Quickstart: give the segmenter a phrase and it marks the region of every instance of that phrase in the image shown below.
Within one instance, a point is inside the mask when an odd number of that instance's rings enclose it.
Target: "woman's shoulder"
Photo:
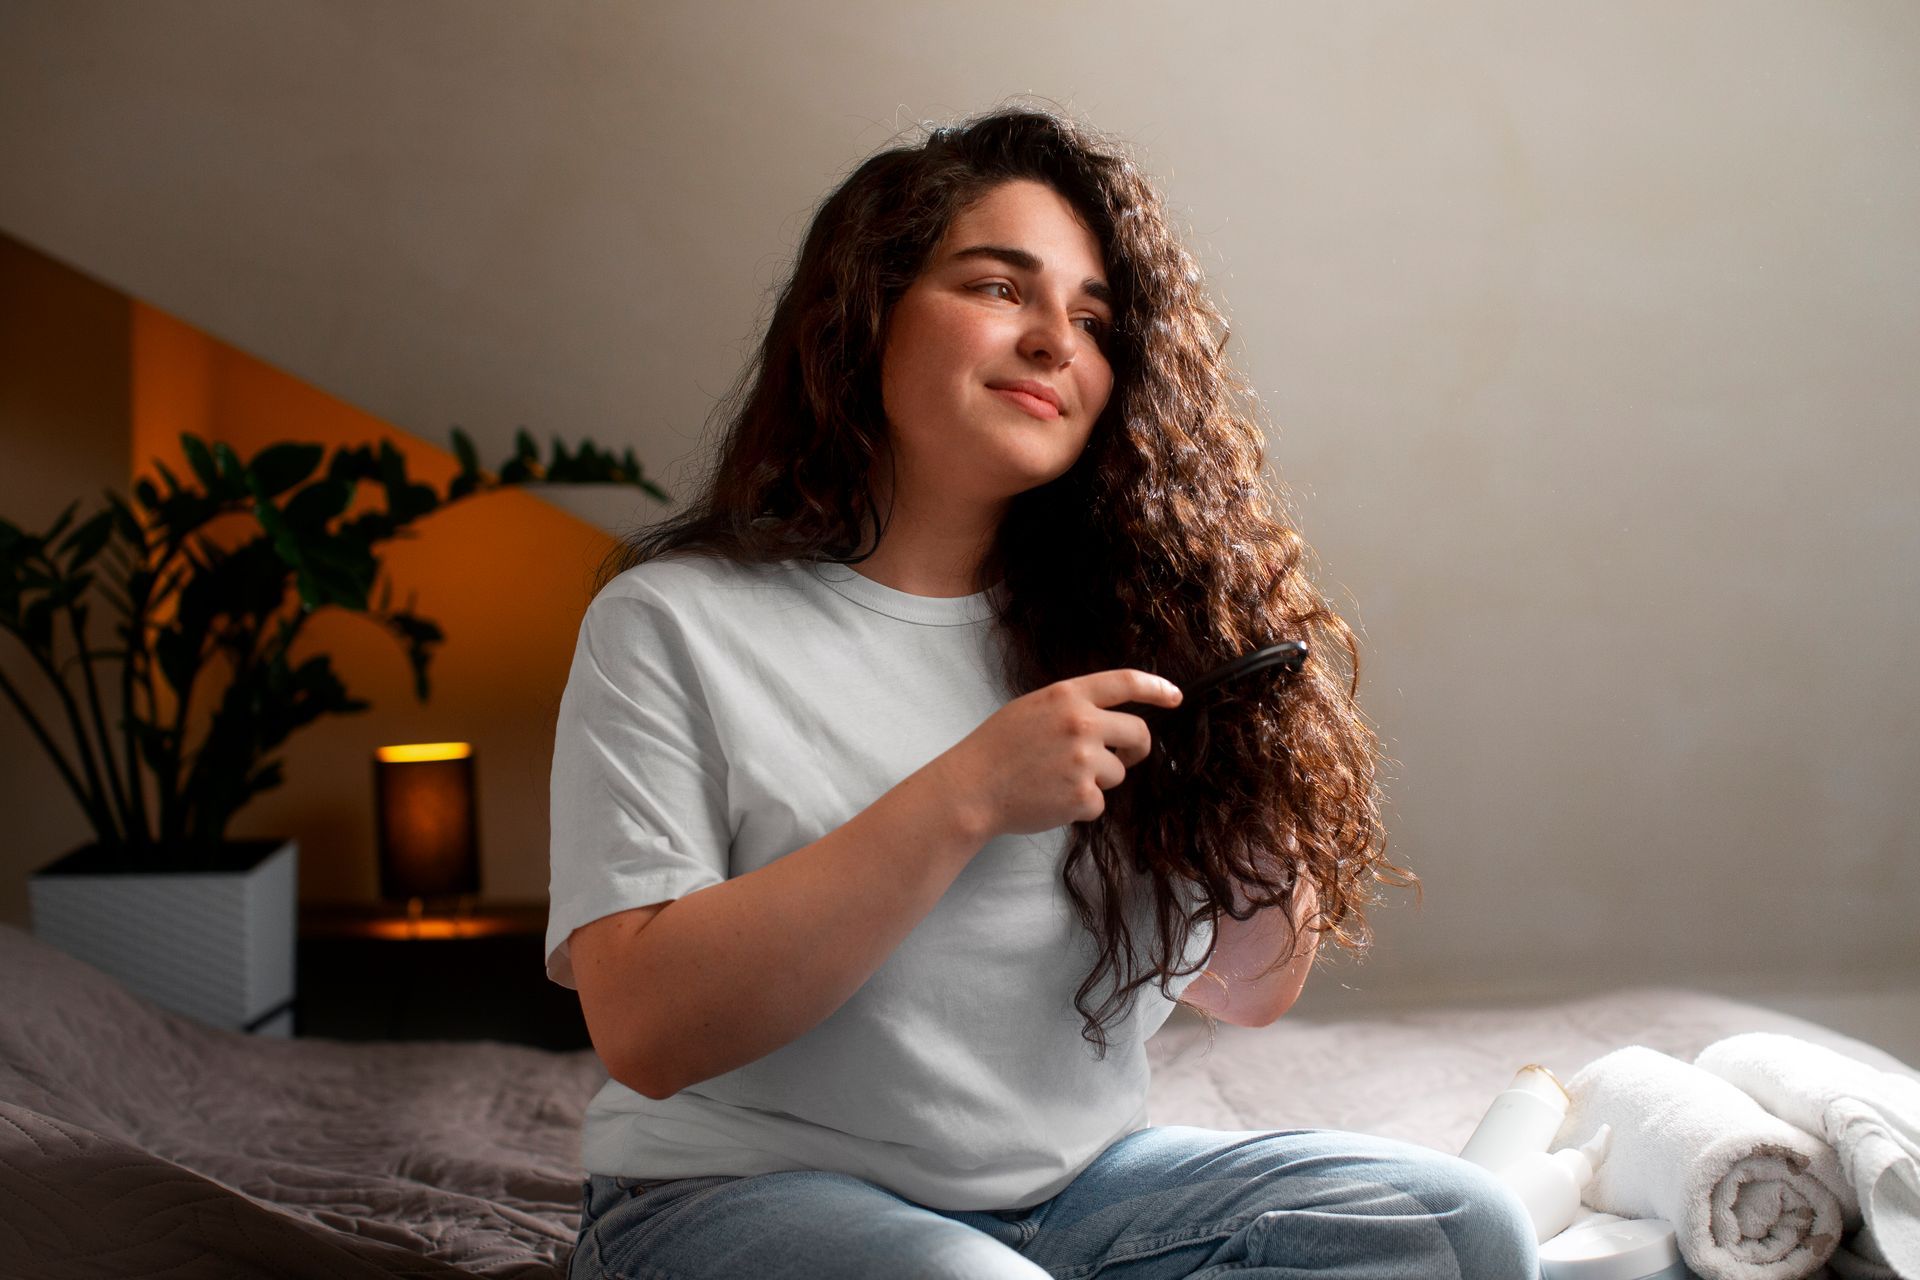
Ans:
[[[639,599],[682,610],[700,607],[701,603],[742,591],[791,586],[802,567],[796,562],[753,563],[736,559],[717,552],[675,548],[622,571],[607,582],[595,597],[595,603],[604,598]]]

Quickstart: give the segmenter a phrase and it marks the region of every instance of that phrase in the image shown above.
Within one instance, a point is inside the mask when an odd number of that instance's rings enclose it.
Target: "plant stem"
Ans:
[[[179,809],[179,785],[183,764],[184,727],[194,682],[203,662],[196,661],[189,670],[186,688],[174,690],[176,701],[174,721],[170,731],[158,729],[160,713],[157,688],[150,663],[143,673],[151,717],[155,728],[172,747],[162,745],[159,763],[153,766],[159,803],[156,838],[161,845],[177,844],[182,824]],[[175,597],[182,588],[186,572],[169,579],[166,574],[173,562],[185,555],[186,539],[169,540],[162,545],[160,556],[153,568],[154,579],[153,600]],[[150,652],[150,646],[143,641],[142,650]]]
[[[76,741],[76,750],[85,769],[92,801],[86,807],[94,816],[101,840],[110,845],[124,844],[124,838],[113,819],[83,718],[66,682],[46,656],[30,648],[30,652],[58,693]]]
[[[143,850],[150,846],[152,837],[143,781],[139,766],[136,736],[133,728],[135,713],[134,702],[135,668],[145,647],[131,638],[144,635],[144,618],[135,619],[129,611],[128,640],[121,678],[123,743],[131,795],[129,840],[134,846]],[[153,704],[150,685],[148,689],[150,709]]]
[[[183,778],[190,781],[193,773],[187,764],[184,747],[186,726],[193,689],[199,673],[205,665],[207,649],[203,639],[200,657],[188,671],[185,688],[175,689],[176,703],[173,723],[168,738],[171,748],[165,753],[166,773],[160,780],[163,803],[161,839],[163,843],[178,844],[186,834],[188,818],[180,803],[183,797]]]
[[[84,810],[92,817],[97,831],[104,837],[111,829],[111,816],[103,812],[97,797],[89,795],[62,752],[39,720],[32,712],[14,686],[4,675],[0,673],[0,687],[26,722],[30,730],[54,762],[62,777]]]
[[[87,644],[84,632],[84,621],[75,606],[70,601],[66,607],[69,624],[73,632],[83,675],[88,702],[98,740],[110,791],[109,799],[118,807],[124,837],[130,837],[133,830],[133,813],[124,782],[119,773],[112,747],[112,738],[106,727],[93,667],[94,657]]]

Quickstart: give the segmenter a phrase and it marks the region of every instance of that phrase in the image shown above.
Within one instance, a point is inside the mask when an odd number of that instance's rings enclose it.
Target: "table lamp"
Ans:
[[[380,892],[383,899],[407,902],[409,917],[418,920],[428,903],[457,899],[460,911],[469,911],[480,887],[473,749],[469,743],[430,743],[383,746],[375,751],[375,780]]]

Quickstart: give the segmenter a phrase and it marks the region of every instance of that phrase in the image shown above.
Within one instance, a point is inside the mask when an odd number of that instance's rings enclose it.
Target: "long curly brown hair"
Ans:
[[[1418,886],[1418,876],[1387,861],[1377,779],[1378,741],[1356,707],[1360,658],[1352,631],[1308,580],[1308,547],[1287,519],[1284,493],[1265,479],[1257,397],[1223,359],[1225,325],[1151,183],[1118,143],[1055,110],[1002,107],[869,157],[820,205],[755,356],[723,403],[724,439],[700,494],[681,514],[629,534],[602,565],[595,589],[626,569],[677,549],[757,564],[798,559],[858,564],[876,549],[891,513],[876,510],[874,467],[890,457],[879,367],[890,313],[958,213],[1009,179],[1045,182],[1075,209],[1102,245],[1115,311],[1108,349],[1114,389],[1080,459],[1059,478],[1014,497],[982,564],[980,582],[1005,581],[997,605],[1006,683],[1017,695],[1093,671],[1135,666],[1183,683],[1240,654],[1282,640],[1307,640],[1311,654],[1301,674],[1253,694],[1224,696],[1156,732],[1155,753],[1108,794],[1102,816],[1075,824],[1061,875],[1100,956],[1076,994],[1086,1038],[1104,1058],[1107,1028],[1126,1014],[1140,985],[1195,971],[1180,968],[1194,927],[1271,908],[1292,919],[1297,877],[1312,883],[1317,904],[1302,925],[1361,955],[1373,941],[1365,915],[1379,882]],[[1151,952],[1143,961],[1133,942],[1143,912],[1150,921]],[[1113,988],[1097,1007],[1087,1001],[1110,973]]]

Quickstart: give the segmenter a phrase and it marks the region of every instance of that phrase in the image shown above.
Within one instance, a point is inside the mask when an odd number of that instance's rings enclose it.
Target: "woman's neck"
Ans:
[[[936,598],[951,598],[976,594],[994,585],[980,581],[986,553],[998,528],[999,515],[975,509],[958,509],[950,502],[945,510],[934,514],[921,507],[902,506],[894,511],[876,550],[853,568],[867,578],[908,594]]]

